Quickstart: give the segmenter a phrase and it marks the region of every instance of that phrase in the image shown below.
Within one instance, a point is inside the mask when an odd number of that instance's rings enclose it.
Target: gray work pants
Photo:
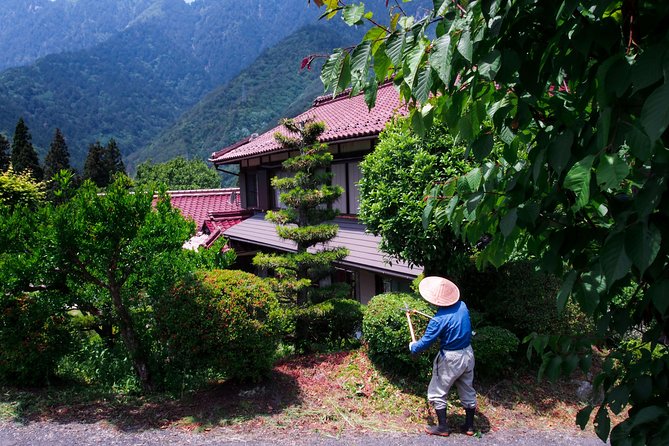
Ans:
[[[454,351],[440,351],[437,355],[433,363],[433,369],[431,381],[428,388],[427,396],[429,401],[433,403],[435,409],[441,409],[446,408],[449,390],[455,384],[462,404],[464,408],[476,408],[476,393],[473,387],[474,365],[475,365],[474,354],[471,346],[463,349]]]

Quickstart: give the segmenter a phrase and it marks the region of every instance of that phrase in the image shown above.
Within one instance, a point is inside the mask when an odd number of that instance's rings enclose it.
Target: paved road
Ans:
[[[176,429],[146,430],[134,432],[120,431],[108,424],[102,422],[94,424],[37,422],[26,425],[10,422],[0,422],[0,446],[81,446],[96,445],[115,446],[162,446],[178,445],[201,446],[224,446],[235,445],[258,446],[262,445],[297,446],[409,446],[474,445],[481,446],[514,445],[520,446],[541,445],[570,446],[574,445],[591,446],[603,446],[602,442],[596,438],[563,431],[530,431],[508,430],[491,433],[480,438],[468,437],[458,434],[454,434],[447,438],[413,434],[384,433],[357,435],[348,435],[338,438],[313,433],[278,431],[274,438],[257,438],[252,435],[241,435],[225,428],[217,428],[209,432],[201,433],[191,433]]]

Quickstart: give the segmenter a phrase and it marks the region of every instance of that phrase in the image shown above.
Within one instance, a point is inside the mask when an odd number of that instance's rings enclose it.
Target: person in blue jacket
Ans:
[[[423,279],[419,285],[419,292],[424,299],[438,307],[438,311],[430,321],[422,338],[408,345],[412,354],[417,354],[425,350],[435,341],[440,340],[440,350],[434,360],[431,380],[427,392],[428,399],[433,405],[436,412],[438,422],[437,426],[428,426],[426,433],[433,435],[448,436],[450,432],[447,422],[446,411],[448,394],[451,387],[455,385],[466,414],[466,420],[461,430],[468,435],[474,435],[474,419],[476,404],[476,394],[473,385],[475,359],[471,344],[472,331],[468,308],[460,298],[460,291],[454,283],[442,277],[431,276]]]

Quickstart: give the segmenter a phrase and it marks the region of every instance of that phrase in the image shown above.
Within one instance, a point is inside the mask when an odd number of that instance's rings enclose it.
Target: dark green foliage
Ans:
[[[379,137],[379,142],[372,153],[366,156],[361,164],[362,178],[360,182],[360,218],[366,225],[368,230],[381,237],[380,250],[404,260],[410,264],[424,266],[427,275],[440,275],[452,277],[454,272],[453,257],[463,255],[468,251],[467,244],[461,242],[448,226],[438,225],[433,221],[424,227],[422,219],[427,204],[424,191],[433,184],[470,170],[474,164],[469,160],[463,159],[466,147],[456,143],[443,125],[436,126],[422,138],[411,132],[406,119],[399,119],[391,124]]]
[[[185,369],[211,367],[229,377],[244,380],[257,380],[267,375],[272,368],[283,322],[283,318],[275,295],[263,280],[251,274],[240,271],[226,270],[211,270],[179,285],[170,293],[170,298],[157,301],[157,319],[163,342],[167,350],[167,361]]]
[[[71,348],[71,337],[68,327],[68,317],[60,305],[62,301],[36,293],[16,296],[1,294],[0,299],[0,351],[0,382],[4,384],[33,385],[45,385],[54,374],[57,363]]]
[[[418,295],[405,293],[389,293],[376,296],[370,301],[365,311],[362,327],[364,339],[369,349],[369,357],[375,365],[384,371],[398,374],[402,376],[420,379],[426,379],[430,372],[437,346],[413,358],[408,348],[411,338],[406,315],[404,309],[405,303],[411,308],[429,314],[434,314],[434,309]],[[412,315],[413,326],[417,337],[424,333],[427,326],[428,320],[421,315]]]
[[[142,163],[138,166],[135,181],[137,185],[147,184],[151,182],[158,184],[164,184],[170,190],[206,189],[217,188],[221,187],[221,179],[217,171],[210,167],[207,163],[198,159],[188,160],[181,156],[162,163],[153,164],[149,161]]]
[[[108,141],[107,145],[103,147],[99,141],[89,146],[89,150],[83,170],[83,178],[92,180],[98,187],[103,188],[110,184],[118,174],[125,174],[125,167],[116,140],[112,138]]]
[[[296,322],[295,343],[297,348],[302,351],[319,351],[346,348],[356,344],[355,333],[362,328],[363,308],[359,302],[349,299],[331,298],[323,302],[296,310]]]
[[[488,318],[492,324],[508,329],[521,339],[533,332],[544,334],[582,335],[594,330],[592,323],[587,323],[587,318],[576,305],[568,305],[562,313],[558,314],[555,298],[560,288],[561,281],[556,277],[536,270],[530,262],[524,261],[517,261],[504,266],[495,274],[496,278],[495,283],[480,303],[480,309],[486,312]]]
[[[88,153],[83,170],[83,178],[90,180],[98,187],[106,187],[109,183],[109,174],[105,160],[105,149],[98,140],[97,142],[89,145]]]
[[[489,379],[498,379],[515,361],[520,343],[519,338],[512,332],[504,328],[496,326],[484,326],[476,330],[476,334],[472,339],[472,347],[475,353],[476,367],[476,375]]]
[[[642,330],[644,341],[665,343],[669,333],[669,189],[666,182],[669,177],[669,78],[666,74],[668,3],[609,0],[580,2],[568,1],[501,0],[492,2],[436,2],[417,19],[405,20],[376,16],[362,43],[353,48],[336,50],[324,65],[322,76],[327,88],[338,91],[352,83],[355,91],[364,90],[371,107],[376,83],[392,75],[403,99],[416,106],[410,111],[412,128],[421,135],[435,122],[445,123],[457,139],[462,140],[481,163],[475,170],[432,188],[424,221],[448,226],[472,244],[486,235],[490,242],[477,254],[479,264],[499,266],[522,255],[538,261],[543,269],[563,281],[555,302],[561,311],[571,299],[597,324],[595,337],[574,338],[533,337],[531,348],[544,354],[545,372],[551,378],[574,370],[580,359],[573,352],[591,353],[581,345],[620,337],[632,330]],[[609,411],[620,413],[630,403],[627,420],[611,432],[611,444],[669,444],[669,401],[664,383],[669,382],[669,361],[646,361],[639,365],[639,375],[653,376],[646,382],[652,394],[665,394],[662,402],[632,399],[636,383],[625,377],[619,388],[610,386],[620,377],[605,367],[597,381],[606,393],[595,417],[595,432],[606,442],[610,432]],[[638,283],[637,296],[621,307],[616,302],[619,289]],[[495,136],[503,143],[502,157],[490,157]],[[327,2],[328,13],[336,17],[341,1]],[[578,417],[586,425],[589,413]]]
[[[11,147],[9,142],[5,136],[0,132],[0,172],[5,172],[9,167],[11,160]]]
[[[123,162],[121,153],[117,143],[115,139],[111,138],[108,142],[105,148],[104,162],[108,170],[109,182],[118,174],[125,174],[125,166]]]
[[[32,137],[23,119],[24,118],[20,118],[16,125],[14,136],[12,142],[12,151],[11,160],[14,170],[19,174],[28,170],[37,181],[41,181],[43,177],[43,171],[39,164],[39,160],[36,152],[32,144]]]
[[[59,129],[56,129],[49,151],[45,157],[44,168],[44,176],[45,180],[51,180],[55,174],[63,170],[71,170],[70,161],[70,154],[64,137]]]
[[[297,122],[291,119],[285,119],[281,122],[288,132],[298,137],[289,137],[277,132],[274,137],[284,148],[299,149],[299,154],[283,162],[283,167],[294,175],[289,178],[272,178],[272,186],[281,191],[280,200],[286,204],[286,209],[268,212],[265,218],[277,224],[277,233],[280,237],[293,242],[297,245],[297,253],[271,254],[260,253],[255,256],[253,261],[256,266],[272,272],[280,281],[293,283],[282,286],[281,294],[285,294],[291,290],[298,291],[295,300],[298,305],[305,305],[321,291],[327,293],[327,287],[315,287],[319,280],[328,276],[333,263],[346,257],[349,251],[345,248],[329,248],[311,252],[307,250],[321,243],[325,243],[337,235],[338,225],[324,222],[335,217],[337,213],[329,206],[344,192],[340,186],[331,186],[332,174],[325,172],[318,172],[319,169],[327,170],[333,158],[326,144],[319,143],[318,139],[325,129],[324,123],[311,121]],[[324,205],[324,210],[316,209]]]

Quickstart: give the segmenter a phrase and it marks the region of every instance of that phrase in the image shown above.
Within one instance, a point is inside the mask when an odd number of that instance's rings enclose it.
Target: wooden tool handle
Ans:
[[[412,341],[415,342],[416,340],[416,339],[409,311],[407,311],[406,314],[409,326],[411,337]]]

